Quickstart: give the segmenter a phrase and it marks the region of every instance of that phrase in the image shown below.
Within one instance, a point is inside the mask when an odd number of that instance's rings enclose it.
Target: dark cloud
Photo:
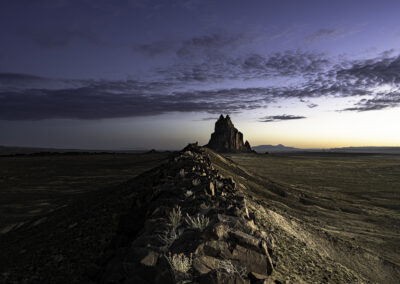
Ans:
[[[19,32],[20,35],[29,39],[36,44],[42,47],[49,48],[62,48],[66,47],[70,45],[75,41],[79,42],[83,42],[88,44],[100,46],[106,46],[108,45],[101,37],[98,33],[80,28],[72,27],[68,27],[53,26],[49,27],[44,27],[32,29],[32,28],[21,29]]]
[[[160,68],[156,71],[159,75],[167,77],[170,80],[174,80],[183,82],[198,81],[202,82],[211,81],[218,81],[228,79],[237,79],[241,80],[256,79],[279,76],[314,76],[319,72],[321,72],[332,64],[323,53],[312,52],[301,50],[289,50],[266,55],[254,53],[248,53],[251,48],[251,43],[256,41],[257,36],[248,34],[234,33],[221,30],[211,33],[198,36],[183,40],[179,43],[168,40],[140,44],[134,47],[135,51],[149,56],[164,55],[173,51],[178,56],[174,59],[176,63],[167,67]]]
[[[311,34],[306,37],[306,39],[310,41],[314,41],[323,38],[325,38],[337,35],[338,34],[338,30],[336,29],[321,29],[317,31],[316,32]]]
[[[348,27],[344,29],[334,28],[324,28],[320,29],[309,35],[305,37],[306,41],[313,42],[321,40],[335,40],[350,36],[351,35],[359,32],[363,29],[363,25],[356,25],[358,26]]]
[[[289,115],[284,114],[284,115],[266,116],[262,118],[260,118],[259,122],[276,122],[280,121],[293,120],[304,119],[307,117],[303,116]]]
[[[340,83],[345,88],[342,92],[342,97],[344,94],[361,95],[368,95],[373,98],[367,99],[363,98],[353,106],[339,111],[355,111],[359,112],[363,111],[378,110],[400,106],[400,56],[391,56],[394,50],[388,50],[376,58],[361,60],[350,62],[348,67],[341,68],[337,68],[335,75],[335,80]],[[387,91],[379,91],[381,88],[389,90]]]
[[[216,116],[214,117],[206,117],[199,120],[194,120],[197,121],[215,121],[219,118]]]
[[[134,46],[134,51],[135,51],[144,55],[150,56],[152,57],[162,55],[169,53],[174,52],[176,45],[174,41],[170,40],[161,40],[159,41],[155,41],[150,43],[142,44],[138,44]]]
[[[283,53],[277,53],[269,57],[266,62],[266,67],[278,72],[279,75],[290,76],[302,74],[303,75],[314,74],[321,71],[329,64],[329,60],[325,58],[324,54],[318,53],[306,52],[298,50],[294,51],[287,51]]]
[[[234,49],[241,45],[246,43],[246,37],[241,34],[234,34],[222,31],[196,37],[183,41],[181,47],[176,51],[177,55],[181,57],[200,56],[204,55],[205,56],[213,58],[216,55],[222,55],[219,53],[227,48]]]
[[[35,89],[42,88],[51,89],[64,88],[73,86],[77,87],[81,84],[79,80],[71,81],[66,80],[50,79],[43,77],[26,74],[12,73],[0,73],[0,91],[16,91],[30,89]]]
[[[373,87],[378,85],[387,84],[397,85],[400,84],[400,56],[394,57],[386,57],[385,54],[381,57],[375,58],[376,59],[361,60],[354,62],[351,67],[337,71],[337,79],[349,81],[350,80],[357,80],[356,83],[364,86]]]
[[[276,53],[269,56],[263,56],[259,54],[238,55],[233,57],[228,57],[222,53],[220,56],[210,57],[206,57],[199,62],[186,62],[158,70],[158,73],[163,76],[167,76],[171,80],[175,80],[184,82],[197,81],[205,82],[206,81],[218,81],[227,79],[236,80],[242,80],[257,79],[284,76],[302,76],[300,77],[314,76],[319,72],[323,71],[330,63],[328,59],[322,54],[316,53],[298,51],[288,51],[281,53]]]
[[[296,85],[252,88],[226,88],[206,90],[196,89],[183,91],[187,81],[200,81],[209,82],[213,79],[218,80],[229,78],[256,78],[247,68],[264,70],[265,62],[275,62],[269,64],[272,76],[286,74],[292,63],[306,59],[298,59],[302,53],[294,52],[286,56],[273,55],[264,60],[259,68],[256,62],[249,63],[245,69],[241,64],[231,64],[217,61],[210,70],[210,64],[197,65],[192,69],[187,69],[163,76],[159,81],[148,82],[131,80],[123,81],[57,80],[34,76],[18,74],[0,74],[0,119],[16,120],[21,119],[70,118],[89,119],[96,119],[120,117],[130,117],[154,115],[172,112],[206,112],[212,114],[241,112],[241,111],[267,107],[270,103],[276,103],[286,99],[299,99],[310,108],[317,107],[310,100],[314,98],[335,97],[342,98],[346,97],[359,99],[357,103],[340,111],[370,111],[400,106],[400,94],[397,69],[399,57],[383,57],[337,65],[327,70],[322,67],[310,67],[305,63],[293,68],[300,74],[312,70],[321,70],[312,77],[303,76],[303,82]],[[290,115],[263,117],[264,122],[299,119],[306,117]],[[377,87],[385,87],[390,86],[389,91],[378,91]],[[265,74],[263,71],[257,74]],[[316,60],[305,60],[311,62]]]
[[[259,107],[266,98],[253,99],[251,95],[259,94],[262,90],[254,89],[227,89],[211,91],[195,91],[179,92],[168,91],[172,84],[166,82],[113,81],[112,81],[78,81],[82,86],[55,89],[45,88],[24,88],[16,90],[0,89],[0,120],[33,120],[59,118],[94,119],[156,115],[171,112],[206,112],[215,114],[223,112],[228,113],[238,112],[245,109],[253,109]]]
[[[371,99],[363,99],[356,103],[354,107],[345,108],[345,109],[338,111],[353,111],[362,112],[366,111],[379,110],[396,107],[400,106],[400,91],[398,92],[380,93],[373,98]]]

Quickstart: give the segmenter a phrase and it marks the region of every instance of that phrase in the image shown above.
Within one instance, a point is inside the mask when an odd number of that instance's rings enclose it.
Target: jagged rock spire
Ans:
[[[209,142],[206,146],[209,148],[214,150],[218,152],[252,152],[249,142],[243,143],[243,134],[236,129],[233,124],[228,114],[225,118],[221,113],[219,118],[215,124],[215,131],[211,134],[211,138]]]

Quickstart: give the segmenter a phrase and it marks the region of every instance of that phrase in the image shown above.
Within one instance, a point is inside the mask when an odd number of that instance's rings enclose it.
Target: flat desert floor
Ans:
[[[379,255],[400,266],[400,156],[380,155],[382,156],[352,154],[299,153],[295,154],[245,155],[241,154],[227,155],[226,156],[250,172],[266,180],[286,185],[288,193],[294,192],[299,197],[295,200],[286,198],[276,198],[275,204],[289,214],[314,225],[317,227]],[[275,199],[270,194],[264,198]]]
[[[105,188],[111,188],[146,171],[159,165],[167,159],[168,153],[144,153],[142,154],[78,154],[70,155],[62,154],[38,156],[30,156],[0,157],[0,235],[22,226],[31,218],[43,215],[64,207],[83,195]]]

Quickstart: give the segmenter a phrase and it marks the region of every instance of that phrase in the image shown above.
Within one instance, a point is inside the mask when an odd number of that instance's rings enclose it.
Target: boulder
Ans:
[[[259,273],[257,274],[271,275],[273,271],[273,266],[268,257],[262,254],[250,249],[237,245],[235,249],[233,250],[231,259],[239,261],[242,266],[246,267],[247,271],[252,272]]]
[[[194,259],[193,264],[193,269],[199,273],[200,274],[206,274],[212,270],[216,270],[219,269],[219,260],[216,258],[210,256],[204,255],[203,256],[197,257]]]

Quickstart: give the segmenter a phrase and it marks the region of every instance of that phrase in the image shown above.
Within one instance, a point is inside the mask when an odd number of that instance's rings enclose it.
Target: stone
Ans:
[[[258,231],[258,227],[257,226],[254,222],[254,220],[249,220],[251,221],[247,221],[245,224],[246,227],[252,234]]]
[[[198,246],[195,252],[196,255],[206,255],[216,257],[220,257],[225,259],[229,259],[232,255],[227,242],[221,241],[212,240],[201,244]]]
[[[210,271],[210,272],[199,277],[199,283],[202,284],[250,284],[250,281],[244,279],[237,275],[228,273],[223,271],[217,271],[213,270],[215,271]]]
[[[160,255],[157,253],[153,251],[149,251],[147,255],[143,258],[141,259],[140,263],[147,266],[155,266],[157,262]]]
[[[265,279],[264,279],[254,282],[256,284],[280,284],[282,283],[276,280],[274,281],[273,279],[269,278]]]
[[[210,181],[209,188],[209,192],[211,196],[215,196],[215,191],[214,184],[211,182]]]
[[[251,281],[251,282],[255,282],[266,279],[269,277],[267,275],[261,274],[254,272],[250,272],[248,275],[248,276]]]
[[[230,259],[236,260],[240,262],[242,266],[246,267],[247,271],[256,272],[256,273],[270,275],[273,270],[272,264],[266,256],[253,250],[237,245],[235,249],[232,252],[232,258]]]
[[[215,131],[211,134],[211,138],[209,143],[205,146],[215,151],[223,153],[236,152],[253,152],[248,141],[247,140],[245,144],[243,141],[243,134],[236,129],[231,121],[231,120],[228,114],[225,118],[221,115],[215,124]]]
[[[251,247],[256,250],[259,250],[260,240],[250,235],[240,231],[229,232],[230,237],[239,244],[249,247]]]
[[[228,231],[228,228],[222,223],[217,223],[212,229],[215,234],[219,240],[220,240],[224,239],[227,235]]]
[[[211,270],[215,270],[219,268],[219,260],[216,258],[210,256],[204,255],[202,256],[196,257],[193,261],[193,268],[200,274],[205,274],[211,271]]]

